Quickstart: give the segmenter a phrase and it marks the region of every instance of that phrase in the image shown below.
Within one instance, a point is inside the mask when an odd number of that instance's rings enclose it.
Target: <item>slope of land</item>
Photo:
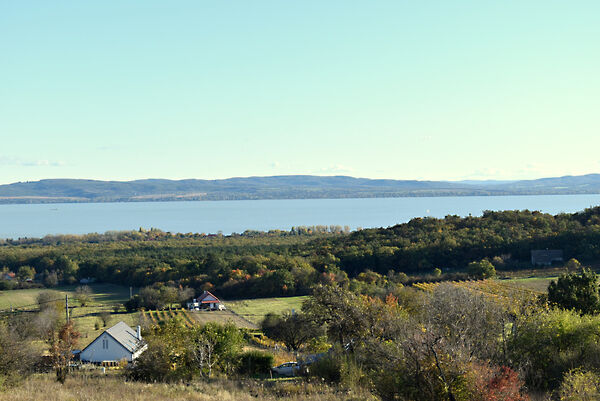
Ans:
[[[570,176],[521,181],[466,181],[458,182],[374,179],[357,178],[345,176],[318,176],[302,175],[236,178],[217,180],[202,180],[192,179],[180,180],[148,179],[124,182],[71,179],[53,179],[0,185],[0,203],[103,202],[187,200],[233,200],[278,199],[344,198],[390,197],[520,195],[551,194],[585,194],[600,193],[600,173],[581,176]]]

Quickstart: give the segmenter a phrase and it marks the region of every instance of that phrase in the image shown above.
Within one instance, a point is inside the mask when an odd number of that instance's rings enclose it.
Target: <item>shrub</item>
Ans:
[[[493,264],[487,259],[483,259],[479,261],[469,263],[467,271],[469,275],[474,277],[483,279],[488,278],[494,278],[496,275],[496,271]]]
[[[565,374],[558,393],[559,399],[562,401],[590,401],[600,399],[600,378],[596,373],[588,372],[578,369],[574,369]]]
[[[241,354],[239,362],[238,369],[239,373],[250,375],[264,374],[268,374],[274,362],[274,358],[272,354],[264,352],[258,351],[252,351]]]
[[[310,376],[314,376],[329,382],[339,383],[341,380],[341,368],[342,370],[341,360],[337,358],[332,355],[329,355],[317,361],[310,366],[309,372]]]
[[[17,284],[11,281],[4,280],[0,280],[0,291],[5,290],[11,290],[15,288]]]
[[[505,366],[500,367],[487,365],[485,364],[477,363],[472,365],[466,377],[466,386],[470,391],[469,400],[478,401],[525,401],[529,398],[521,393],[524,384],[519,378],[516,372]]]
[[[7,327],[3,322],[0,322],[0,390],[17,384],[31,374],[36,360],[35,351],[31,348],[31,340],[22,338],[20,336],[14,328]]]
[[[600,351],[598,340],[600,336],[600,316],[582,315],[574,311],[551,309],[547,311],[539,310],[529,315],[520,317],[514,325],[514,334],[507,343],[512,359],[518,368],[522,370],[527,383],[533,388],[542,389],[553,389],[558,387],[564,374],[575,367],[587,370],[600,370],[600,359],[598,355]]]
[[[36,298],[37,303],[40,311],[55,310],[61,310],[64,304],[64,296],[62,297],[56,293],[51,291],[43,291],[38,294]]]
[[[600,301],[598,275],[588,269],[584,269],[579,273],[564,274],[559,277],[557,281],[552,281],[548,287],[548,301],[553,305],[566,309],[573,309],[578,311],[583,314],[591,314],[600,311]]]
[[[127,311],[131,313],[136,311],[142,307],[142,304],[140,296],[136,294],[131,298],[127,301],[126,301],[124,305]]]
[[[369,383],[369,379],[365,370],[355,359],[349,356],[342,357],[340,368],[341,384],[346,387],[352,389],[362,388],[366,388]]]
[[[128,378],[135,381],[154,382],[168,382],[177,380],[177,376],[176,372],[173,368],[173,364],[169,353],[169,349],[163,344],[159,342],[152,342],[148,348],[125,373]]]

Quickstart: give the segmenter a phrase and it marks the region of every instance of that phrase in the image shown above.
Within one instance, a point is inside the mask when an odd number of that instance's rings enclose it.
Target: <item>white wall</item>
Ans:
[[[110,335],[106,333],[103,333],[80,354],[81,360],[87,362],[95,362],[97,363],[105,361],[118,361],[125,359],[130,362],[132,361],[132,354],[128,351]],[[103,348],[103,340],[108,340],[108,348]]]

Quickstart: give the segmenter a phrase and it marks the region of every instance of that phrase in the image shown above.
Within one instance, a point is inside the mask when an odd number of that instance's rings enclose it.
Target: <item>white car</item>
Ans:
[[[295,376],[300,370],[300,365],[296,362],[287,362],[275,367],[273,367],[272,370],[274,373],[285,376]]]

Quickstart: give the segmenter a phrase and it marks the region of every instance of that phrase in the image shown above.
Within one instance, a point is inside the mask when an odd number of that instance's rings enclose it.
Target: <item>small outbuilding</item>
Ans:
[[[122,321],[104,331],[91,343],[80,352],[80,360],[83,362],[96,363],[113,363],[125,360],[128,362],[132,362],[138,357],[147,349],[147,345],[142,339],[140,326],[135,330]]]
[[[2,275],[2,279],[7,281],[11,281],[11,280],[15,279],[16,275],[14,272],[7,272]]]
[[[204,291],[200,297],[194,299],[190,302],[186,303],[189,310],[222,310],[226,309],[222,302],[218,298],[208,291]]]
[[[531,250],[531,264],[535,266],[539,266],[540,265],[545,266],[549,266],[555,263],[563,263],[563,250]]]

